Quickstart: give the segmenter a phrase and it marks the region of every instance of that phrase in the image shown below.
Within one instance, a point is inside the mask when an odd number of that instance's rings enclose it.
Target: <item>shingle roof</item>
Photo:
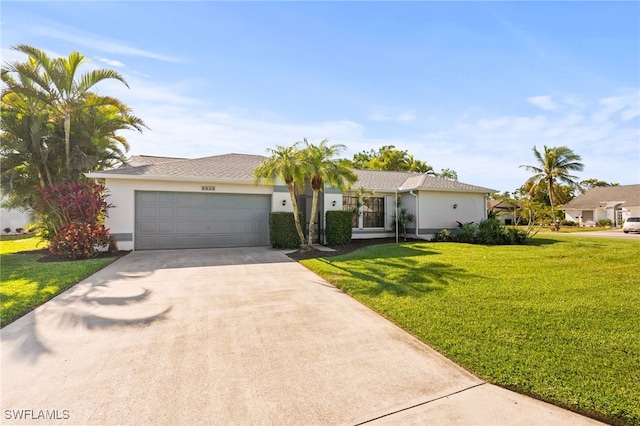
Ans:
[[[575,198],[563,206],[562,209],[572,209],[581,210],[585,209],[589,210],[604,206],[608,202],[624,202],[623,206],[627,207],[632,206],[640,206],[640,183],[633,185],[624,185],[608,187],[599,187],[590,189],[585,193]]]
[[[253,171],[265,158],[264,156],[243,154],[226,154],[193,159],[147,156],[134,156],[122,167],[112,170],[89,173],[89,177],[103,178],[128,177],[179,179],[193,179],[250,181],[254,181]],[[427,175],[407,172],[363,170],[353,170],[359,179],[351,188],[358,188],[362,187],[368,190],[391,192],[397,190],[435,190],[491,193],[495,190]]]
[[[126,165],[121,168],[89,174],[97,177],[130,176],[139,176],[163,178],[201,178],[213,180],[224,180],[253,181],[253,169],[266,158],[258,155],[234,154],[227,154],[193,159],[185,159],[165,157],[136,157]]]
[[[353,188],[363,188],[371,190],[385,191],[406,190],[432,190],[473,192],[491,193],[496,192],[496,190],[468,184],[456,181],[441,178],[424,174],[405,172],[362,170],[353,170],[358,178]]]
[[[143,155],[136,155],[129,158],[126,163],[123,167],[135,167],[162,163],[167,162],[186,160],[186,158],[166,157],[153,156]]]

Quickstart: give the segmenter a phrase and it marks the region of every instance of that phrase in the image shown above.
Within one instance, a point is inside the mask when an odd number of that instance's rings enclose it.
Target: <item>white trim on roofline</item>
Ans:
[[[161,176],[130,175],[122,174],[111,174],[96,172],[85,173],[85,177],[92,179],[103,179],[126,180],[155,181],[165,181],[188,182],[213,182],[237,184],[247,185],[268,186],[275,186],[270,184],[268,185],[261,183],[257,183],[253,180],[228,179],[224,179],[209,177],[189,177]]]

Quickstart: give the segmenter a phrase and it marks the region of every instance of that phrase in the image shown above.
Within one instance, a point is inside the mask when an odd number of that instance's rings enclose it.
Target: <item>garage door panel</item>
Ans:
[[[178,194],[170,192],[157,192],[157,201],[161,204],[171,204],[175,203],[175,199]]]
[[[159,207],[158,210],[158,217],[161,218],[173,219],[174,217],[175,211],[173,207]]]
[[[138,212],[139,210],[139,215],[137,215],[141,218],[156,218],[156,212],[157,212],[155,207],[146,207],[140,206]]]
[[[270,195],[178,193],[156,191],[152,192],[141,191],[136,193],[136,226],[135,249],[157,249],[252,246],[269,244],[268,222],[271,202]]]
[[[187,233],[191,232],[191,222],[187,221],[180,221],[175,223],[175,231],[179,233]]]
[[[157,192],[137,192],[136,195],[136,201],[139,203],[156,203],[158,194]]]
[[[138,230],[139,233],[155,233],[156,231],[156,222],[145,222],[147,221],[139,223]]]

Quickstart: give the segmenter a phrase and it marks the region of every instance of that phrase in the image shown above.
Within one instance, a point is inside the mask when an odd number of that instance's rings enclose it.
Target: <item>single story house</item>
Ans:
[[[640,184],[633,185],[624,185],[592,188],[561,207],[565,214],[565,219],[569,221],[577,222],[581,225],[588,225],[595,224],[602,219],[610,219],[614,226],[621,226],[626,218],[632,216],[640,216]]]
[[[256,183],[253,176],[254,169],[265,157],[257,155],[227,154],[192,159],[144,156],[133,156],[125,166],[111,170],[87,173],[88,178],[103,180],[109,194],[108,200],[113,206],[105,222],[122,250],[168,249],[214,247],[261,246],[270,244],[268,223],[270,211],[292,211],[290,197],[285,184]],[[437,231],[444,228],[455,229],[458,222],[477,222],[487,217],[486,204],[488,196],[495,190],[421,174],[402,172],[355,170],[358,180],[346,194],[332,187],[325,188],[318,201],[317,234],[324,242],[324,220],[326,211],[339,209],[358,210],[354,217],[353,238],[375,238],[394,236],[395,196],[400,198],[400,206],[416,217],[415,221],[406,228],[409,237],[431,239]],[[308,186],[299,189],[298,205],[305,218],[311,210],[312,190]]]
[[[487,203],[487,210],[495,212],[499,221],[505,225],[516,225],[516,211],[517,207],[513,204],[503,200],[490,199]]]

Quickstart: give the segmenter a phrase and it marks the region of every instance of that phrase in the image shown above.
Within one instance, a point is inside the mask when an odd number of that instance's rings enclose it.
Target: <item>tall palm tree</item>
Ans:
[[[99,69],[78,75],[79,68],[85,61],[86,57],[78,52],[73,52],[66,58],[51,58],[43,51],[28,45],[17,45],[14,49],[27,55],[35,66],[29,66],[25,63],[12,63],[8,65],[7,71],[27,76],[34,83],[25,94],[37,97],[57,110],[63,118],[65,157],[65,166],[68,180],[72,180],[71,131],[72,116],[78,109],[82,108],[87,95],[94,86],[101,81],[108,79],[115,79],[129,87],[126,81],[117,71],[108,69]]]
[[[317,209],[318,193],[324,189],[325,183],[340,189],[345,190],[349,184],[355,182],[357,178],[349,166],[348,161],[336,158],[346,147],[341,144],[330,145],[327,139],[322,140],[318,146],[310,143],[304,138],[305,147],[302,152],[304,175],[309,179],[313,192],[311,213],[309,220],[309,228],[308,245],[311,245],[313,240],[315,217]]]
[[[584,166],[581,161],[581,157],[566,146],[556,147],[548,147],[544,145],[544,153],[539,152],[536,146],[533,147],[533,152],[538,164],[536,165],[521,165],[520,167],[534,173],[527,181],[525,185],[529,186],[529,195],[533,194],[538,188],[544,184],[546,185],[553,216],[554,226],[559,229],[555,208],[556,202],[561,196],[556,185],[559,182],[574,188],[579,188],[578,177],[570,174],[570,172],[583,170]]]
[[[263,180],[269,183],[275,183],[280,180],[284,181],[287,186],[293,208],[293,212],[296,230],[300,239],[300,242],[304,245],[305,240],[300,221],[299,212],[296,196],[297,188],[304,186],[304,176],[301,162],[302,158],[299,148],[299,142],[295,142],[292,146],[286,147],[277,145],[275,149],[266,149],[270,156],[261,162],[254,171],[254,176],[257,182]]]

